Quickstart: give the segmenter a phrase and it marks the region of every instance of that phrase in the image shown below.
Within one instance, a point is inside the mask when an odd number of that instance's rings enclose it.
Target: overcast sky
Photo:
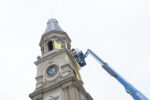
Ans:
[[[60,26],[65,30],[72,40],[72,48],[79,48],[85,52],[88,48],[92,49],[95,53],[108,63],[119,73],[139,90],[149,98],[150,98],[150,0],[50,0],[0,0],[0,69],[0,100],[30,100],[28,94],[34,91],[35,85],[36,67],[33,62],[35,62],[37,56],[41,54],[40,52],[39,43],[41,36],[45,30],[48,19],[52,16],[58,20]],[[126,93],[122,85],[113,78],[101,68],[101,65],[90,56],[86,59],[87,65],[81,71],[81,75],[83,80],[85,89],[90,93],[94,100],[132,100],[132,97]],[[49,9],[51,5],[54,9]]]

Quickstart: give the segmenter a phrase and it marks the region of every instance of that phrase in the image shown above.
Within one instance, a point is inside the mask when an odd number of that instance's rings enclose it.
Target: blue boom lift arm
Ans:
[[[77,63],[81,66],[79,67],[82,67],[86,65],[85,58],[89,55],[87,54],[91,54],[102,66],[110,75],[119,81],[119,83],[121,83],[124,87],[127,93],[129,93],[134,99],[135,100],[150,100],[146,97],[139,91],[129,83],[125,80],[117,73],[105,62],[100,58],[92,51],[89,49],[87,49],[87,51],[84,55],[82,51],[77,50],[73,49],[72,52],[72,54]]]

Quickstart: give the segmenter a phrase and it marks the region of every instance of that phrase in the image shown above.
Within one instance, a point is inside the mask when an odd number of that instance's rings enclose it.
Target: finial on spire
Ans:
[[[50,19],[53,18],[53,10],[55,3],[54,5],[54,0],[50,0]],[[56,0],[55,1],[56,3]]]
[[[50,9],[50,18],[53,18],[53,8],[51,4]]]

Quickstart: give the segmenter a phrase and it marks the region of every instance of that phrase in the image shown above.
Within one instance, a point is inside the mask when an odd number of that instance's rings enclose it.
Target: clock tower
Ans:
[[[58,24],[57,20],[55,19],[49,19],[47,23],[47,27],[44,33],[41,38],[40,42],[41,52],[41,56],[38,56],[36,61],[35,64],[37,67],[36,83],[36,87],[34,91],[34,92],[29,95],[32,100],[93,100],[91,96],[87,93],[83,86],[83,82],[82,82],[80,74],[78,70],[78,66],[77,64],[72,57],[70,53],[71,47],[71,40],[65,31],[61,29],[61,28]]]

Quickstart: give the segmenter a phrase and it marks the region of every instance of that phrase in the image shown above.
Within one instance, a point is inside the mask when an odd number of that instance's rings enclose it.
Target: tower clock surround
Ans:
[[[61,74],[60,68],[59,69],[60,65],[57,64],[55,64],[57,62],[49,64],[46,66],[46,68],[44,69],[45,71],[43,71],[44,73],[43,73],[46,81],[52,82],[57,79],[60,75]],[[48,70],[50,70],[51,69],[51,67],[54,67],[54,66],[56,67],[56,72],[53,72],[53,74],[51,75],[48,74]],[[58,62],[57,63],[58,63]]]
[[[58,67],[56,65],[52,65],[48,67],[47,72],[47,73],[49,77],[53,77],[58,71]]]

